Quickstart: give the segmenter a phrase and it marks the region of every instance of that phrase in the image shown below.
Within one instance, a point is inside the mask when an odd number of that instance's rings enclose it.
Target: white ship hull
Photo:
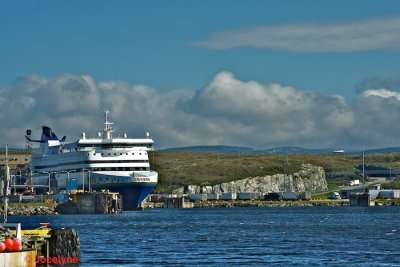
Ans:
[[[91,190],[99,190],[108,189],[123,194],[124,209],[133,209],[138,208],[141,202],[156,185],[158,180],[158,174],[150,169],[148,151],[152,149],[153,141],[147,134],[147,138],[134,139],[122,138],[112,138],[112,129],[106,117],[105,127],[103,134],[99,133],[97,138],[86,139],[84,132],[78,141],[70,144],[62,144],[52,132],[50,128],[43,126],[43,132],[40,147],[32,157],[31,167],[33,172],[32,181],[34,186],[46,188],[50,191],[66,190],[68,194],[71,189]]]

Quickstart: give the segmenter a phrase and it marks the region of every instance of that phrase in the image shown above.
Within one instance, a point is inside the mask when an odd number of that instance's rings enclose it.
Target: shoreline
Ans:
[[[56,206],[47,204],[48,203],[41,203],[27,204],[29,203],[17,204],[14,203],[10,205],[9,204],[8,209],[7,216],[27,216],[48,215],[58,215],[58,214],[55,210]],[[1,206],[0,213],[2,215],[5,213],[3,208],[5,207]]]
[[[318,207],[325,206],[323,207],[330,206],[349,206],[349,203],[344,201],[340,202],[331,202],[323,201],[325,202],[296,201],[292,201],[270,202],[265,202],[259,201],[261,202],[236,202],[214,203],[213,202],[207,203],[195,203],[193,208],[230,208],[253,207],[262,207],[266,208],[285,207]]]
[[[351,207],[347,198],[343,200],[323,200],[289,201],[204,201],[190,202],[194,204],[191,208],[195,208],[199,209],[204,208],[247,208],[251,207],[258,208],[280,208],[284,207],[288,208],[293,207]],[[29,216],[52,215],[59,215],[55,205],[48,205],[48,203],[41,203],[29,204],[26,203],[14,205],[8,208],[7,216]],[[373,206],[400,206],[400,201],[396,200],[384,200],[383,199],[372,201]],[[164,203],[160,202],[149,202],[147,207],[143,209],[157,209],[164,208]],[[0,214],[3,215],[3,208],[0,204]]]
[[[230,208],[253,207],[273,208],[288,207],[347,207],[351,205],[348,199],[343,200],[320,200],[298,201],[202,201],[190,202],[194,205],[190,208]],[[372,205],[370,206],[400,206],[400,202],[396,200],[374,200],[376,201],[371,201]],[[164,203],[160,202],[149,202],[147,208],[164,208]]]

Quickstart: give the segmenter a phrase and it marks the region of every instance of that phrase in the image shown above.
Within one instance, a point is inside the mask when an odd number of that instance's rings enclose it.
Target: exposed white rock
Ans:
[[[327,183],[324,169],[318,166],[314,166],[310,164],[303,164],[299,172],[286,176],[283,174],[278,174],[247,178],[235,181],[220,184],[213,186],[207,186],[189,185],[187,188],[187,193],[191,194],[206,193],[221,193],[230,192],[234,193],[249,192],[258,192],[263,193],[287,191],[300,192],[306,191],[311,192],[322,191],[327,190]],[[176,194],[182,194],[184,190],[182,187],[172,192]]]

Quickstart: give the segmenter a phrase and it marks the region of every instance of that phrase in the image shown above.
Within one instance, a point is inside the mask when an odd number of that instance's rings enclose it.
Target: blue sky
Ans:
[[[196,42],[206,39],[215,32],[259,25],[297,24],[306,22],[323,23],[336,23],[393,16],[398,16],[400,12],[400,2],[395,1],[127,1],[10,1],[1,5],[0,16],[2,37],[0,47],[2,51],[0,68],[1,72],[0,83],[12,83],[16,78],[34,73],[49,76],[60,75],[64,73],[89,74],[98,80],[121,80],[155,86],[160,90],[170,90],[178,88],[199,88],[207,84],[217,72],[225,70],[234,72],[240,79],[264,82],[276,82],[306,90],[313,90],[325,93],[340,93],[347,96],[353,96],[355,85],[365,78],[370,76],[398,74],[397,61],[398,49],[382,49],[337,53],[331,52],[307,53],[248,47],[214,50],[196,46]]]
[[[46,106],[41,113],[38,107],[46,104],[38,92],[56,91],[55,87],[60,86],[60,94],[54,95],[54,104],[63,99],[65,91],[70,89],[71,83],[61,84],[66,81],[76,80],[72,85],[81,88],[93,88],[81,96],[92,102],[90,92],[102,92],[95,112],[106,107],[117,110],[118,103],[110,103],[107,88],[124,87],[129,93],[143,85],[158,102],[170,101],[170,107],[145,115],[154,118],[158,112],[171,113],[170,117],[158,119],[167,121],[174,127],[159,128],[160,122],[156,119],[142,122],[158,133],[160,147],[208,144],[246,145],[258,148],[265,148],[277,145],[296,145],[314,147],[358,147],[357,140],[362,136],[373,146],[395,146],[399,129],[392,129],[390,122],[396,119],[384,119],[384,114],[378,116],[375,110],[361,110],[362,106],[369,105],[372,96],[375,106],[377,101],[394,114],[398,107],[397,98],[400,85],[399,57],[400,39],[400,1],[233,1],[0,1],[0,87],[5,104],[12,97],[29,99],[31,106],[12,122],[2,122],[14,130],[3,133],[3,139],[18,145],[20,137],[16,133],[28,125],[26,121],[38,123],[28,127],[39,128],[42,123],[51,123],[65,132],[76,135],[77,127],[86,127],[72,119],[80,116],[93,118],[102,115],[85,113],[84,103],[77,102],[74,108],[60,111],[58,119],[49,114],[52,107]],[[289,107],[295,105],[290,101],[296,94],[298,99],[313,99],[312,108],[332,106],[332,110],[318,111],[299,108],[290,113],[280,112],[280,108],[246,111],[245,107],[261,105],[257,99],[273,99],[270,93]],[[144,130],[145,126],[132,121],[122,121],[125,114],[133,113],[128,102],[124,112],[115,112],[114,118],[135,134],[137,129]],[[267,130],[259,126],[271,123],[270,127],[279,127],[277,120],[287,126],[273,134],[249,139],[245,138],[249,132]],[[378,122],[365,121],[357,116],[373,111],[371,118],[382,121],[379,130],[364,130],[367,126]],[[237,113],[215,108],[221,105],[230,105],[244,99],[249,101]],[[10,103],[7,111],[3,105],[3,113],[14,111],[25,102]],[[293,122],[293,114],[305,114],[298,118],[309,126],[305,127]],[[199,131],[192,123],[198,120],[210,128]],[[341,124],[328,132],[318,132],[327,125]],[[334,123],[327,123],[327,115],[339,114]],[[347,130],[355,124],[364,125],[358,132]],[[274,91],[274,84],[291,90]],[[312,117],[314,112],[325,115],[325,119]],[[176,114],[181,114],[180,122],[174,121]],[[37,115],[35,121],[26,117],[33,114]],[[353,119],[343,124],[339,122],[349,117]],[[235,94],[240,99],[230,99],[230,94]],[[260,120],[255,120],[257,111],[261,114]],[[62,117],[71,124],[61,124]],[[235,133],[230,127],[242,130]],[[216,99],[221,99],[220,103],[211,103]],[[164,129],[172,133],[159,133]],[[240,96],[243,90],[250,93]],[[222,134],[225,138],[214,138]]]

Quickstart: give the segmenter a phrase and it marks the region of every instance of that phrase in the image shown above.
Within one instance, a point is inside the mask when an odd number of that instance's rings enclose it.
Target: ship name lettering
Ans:
[[[133,181],[138,182],[146,182],[150,181],[150,178],[146,177],[141,178],[143,177],[138,177],[133,179],[135,180]]]

